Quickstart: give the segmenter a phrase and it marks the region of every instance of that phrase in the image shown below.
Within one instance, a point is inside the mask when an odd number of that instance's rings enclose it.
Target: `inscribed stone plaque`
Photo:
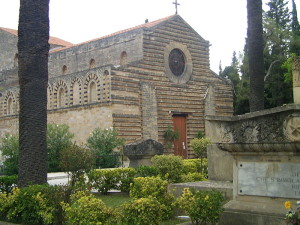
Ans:
[[[270,163],[248,162],[240,162],[238,165],[238,195],[246,195],[265,196],[272,197],[295,198],[300,198],[300,164],[290,163]]]

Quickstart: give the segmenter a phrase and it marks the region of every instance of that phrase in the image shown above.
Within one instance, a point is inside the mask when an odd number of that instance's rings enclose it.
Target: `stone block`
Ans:
[[[124,150],[124,154],[128,157],[130,161],[129,166],[132,167],[137,167],[143,165],[150,165],[151,163],[151,158],[155,155],[159,155],[163,154],[163,145],[155,140],[149,139],[148,140],[144,140],[126,145]]]
[[[233,158],[231,154],[227,152],[220,150],[216,144],[212,144],[207,147],[208,166],[208,176],[210,180],[227,181],[232,181],[233,179]]]

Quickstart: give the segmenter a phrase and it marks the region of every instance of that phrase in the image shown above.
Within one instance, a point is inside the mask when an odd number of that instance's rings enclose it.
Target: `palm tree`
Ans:
[[[264,109],[264,76],[263,41],[263,37],[262,14],[262,0],[247,0],[248,27],[248,57],[249,63],[250,85],[250,100],[249,98],[250,106],[250,110],[251,112],[260,110]]]
[[[20,0],[19,22],[18,33],[18,58],[19,68],[18,72],[20,89],[19,135],[20,141],[19,170],[19,186],[22,187],[32,184],[41,184],[47,182],[47,151],[46,140],[47,118],[47,94],[48,72],[48,58],[49,46],[48,42],[49,36],[49,0]]]

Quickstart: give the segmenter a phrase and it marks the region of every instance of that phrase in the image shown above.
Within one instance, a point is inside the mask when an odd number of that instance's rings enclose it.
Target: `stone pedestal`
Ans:
[[[162,155],[163,153],[163,145],[155,140],[149,139],[148,140],[144,140],[126,145],[124,151],[124,155],[126,155],[129,159],[130,160],[129,167],[136,167],[144,165],[151,165],[151,158],[156,155]]]
[[[225,172],[224,179],[213,174],[229,166],[227,160],[223,166],[222,155],[227,156],[229,153],[232,161],[233,199],[226,204],[219,225],[286,225],[284,218],[287,211],[284,206],[284,201],[291,201],[295,210],[297,201],[300,197],[300,105],[288,105],[276,108],[229,118],[208,117],[207,123],[210,130],[216,130],[211,138],[215,149],[212,149],[212,154],[208,154],[209,165],[212,164],[211,173],[215,179],[225,180],[231,178]],[[219,162],[214,160],[219,158]]]

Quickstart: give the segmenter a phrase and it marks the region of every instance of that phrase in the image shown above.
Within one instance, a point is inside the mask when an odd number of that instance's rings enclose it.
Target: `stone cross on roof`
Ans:
[[[177,0],[174,0],[176,1],[172,3],[175,5],[176,10],[175,14],[178,14],[178,5],[180,5],[178,2],[177,4]]]

